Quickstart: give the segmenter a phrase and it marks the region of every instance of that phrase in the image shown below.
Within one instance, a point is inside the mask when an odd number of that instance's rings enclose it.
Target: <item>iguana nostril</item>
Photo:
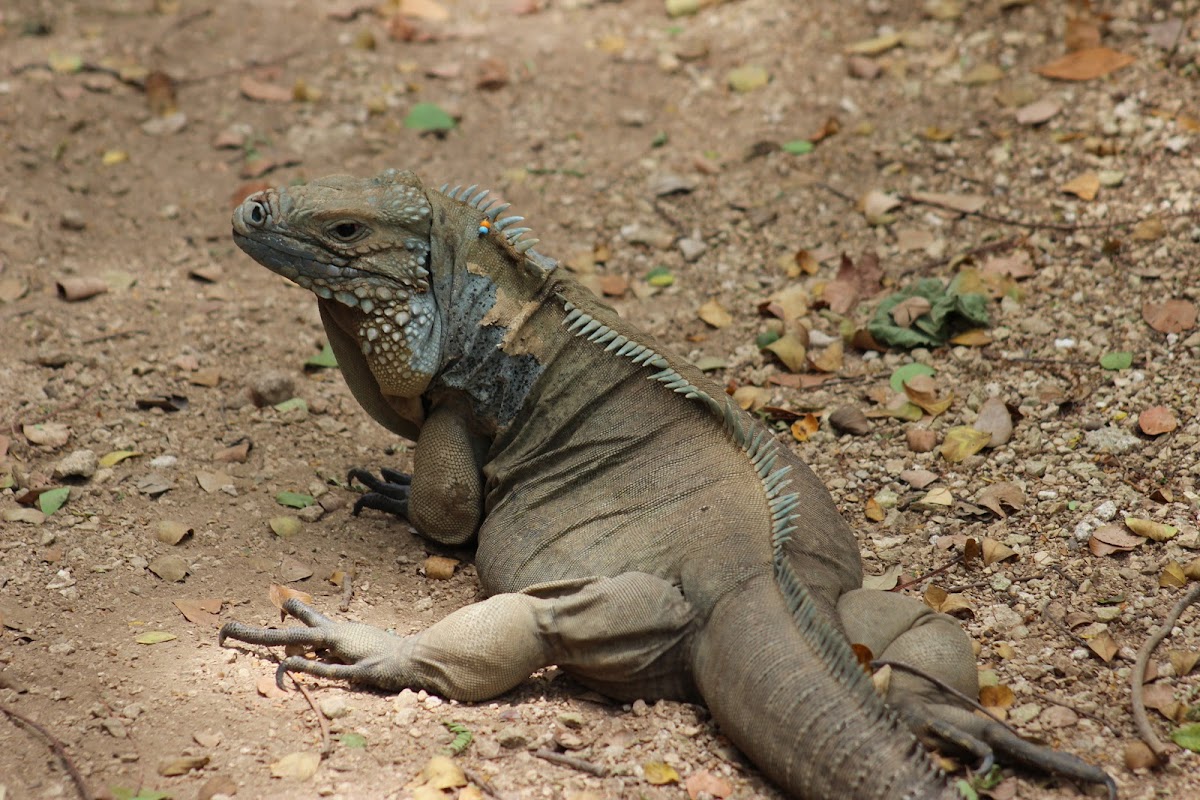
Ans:
[[[259,226],[265,224],[267,217],[267,213],[262,202],[257,200],[247,202],[249,209],[247,214],[248,220],[252,225]]]

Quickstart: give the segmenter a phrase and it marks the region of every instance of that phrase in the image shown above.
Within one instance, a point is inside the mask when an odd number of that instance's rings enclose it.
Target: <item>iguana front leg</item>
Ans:
[[[660,578],[642,573],[625,573],[614,578],[594,578],[539,584],[519,593],[500,594],[457,610],[421,633],[400,637],[368,625],[333,621],[294,598],[284,602],[284,610],[309,626],[283,629],[256,628],[236,622],[226,623],[219,633],[219,644],[229,639],[260,645],[298,645],[327,652],[345,663],[325,663],[294,655],[281,661],[276,678],[280,682],[287,671],[303,672],[393,691],[404,688],[423,689],[459,701],[477,701],[494,697],[516,686],[536,670],[557,663],[587,684],[616,697],[634,698],[649,692],[655,696],[684,697],[687,693],[684,660],[694,614],[678,589]]]
[[[391,470],[382,470],[382,481],[361,470],[352,470],[349,478],[358,480],[370,489],[353,505],[356,516],[363,508],[372,508],[407,518],[421,535],[445,545],[462,545],[475,536],[483,517],[483,486],[482,467],[488,444],[487,439],[469,430],[464,415],[443,404],[432,410],[422,426],[414,453],[414,465],[412,476]]]
[[[935,612],[919,600],[889,592],[862,589],[844,593],[838,600],[837,612],[850,642],[866,645],[877,659],[905,664],[940,680],[973,700],[979,695],[978,675],[969,637],[954,618]],[[900,712],[918,736],[933,746],[946,747],[970,754],[988,766],[994,753],[1007,763],[1015,761],[1036,769],[1090,783],[1104,783],[1113,794],[1116,788],[1108,774],[1072,755],[1023,740],[1004,725],[973,712],[960,701],[918,675],[900,670],[892,671],[886,702]]]

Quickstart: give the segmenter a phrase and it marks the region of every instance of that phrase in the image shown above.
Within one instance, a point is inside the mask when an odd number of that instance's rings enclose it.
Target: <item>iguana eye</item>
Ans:
[[[332,224],[327,230],[328,234],[333,238],[344,243],[348,243],[356,240],[362,237],[367,230],[366,226],[360,223],[352,221],[343,221]]]

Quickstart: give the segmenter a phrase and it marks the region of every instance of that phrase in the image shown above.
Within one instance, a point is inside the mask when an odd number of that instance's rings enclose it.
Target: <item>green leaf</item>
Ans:
[[[322,351],[318,354],[312,356],[304,362],[304,369],[335,368],[338,366],[336,358],[330,345],[326,343]]]
[[[153,645],[177,639],[176,635],[165,631],[148,631],[136,636],[135,641],[140,644]]]
[[[795,155],[804,155],[812,152],[815,146],[810,140],[793,140],[783,143],[782,150]]]
[[[298,409],[307,410],[307,402],[302,398],[294,397],[275,405],[274,409],[282,413],[289,412]]]
[[[954,783],[957,789],[964,800],[978,800],[978,794],[966,779],[959,779]]]
[[[365,749],[367,742],[366,737],[358,733],[348,732],[334,736],[346,747],[352,749]]]
[[[887,297],[880,303],[867,329],[876,340],[892,346],[907,348],[940,346],[961,331],[990,325],[987,296],[973,292],[957,293],[957,281],[948,288],[935,278],[922,279],[898,292]],[[929,301],[931,308],[913,322],[911,328],[897,325],[891,314],[892,309],[904,300],[918,295]]]
[[[275,498],[278,503],[284,506],[300,509],[305,508],[313,504],[314,500],[313,496],[307,494],[294,492],[285,491],[277,494]]]
[[[47,517],[51,515],[61,508],[67,500],[69,495],[70,489],[65,487],[44,491],[38,498],[38,504],[40,509]]]
[[[1133,355],[1130,351],[1117,351],[1104,354],[1100,359],[1100,364],[1103,369],[1113,371],[1121,370],[1129,368],[1132,365]]]
[[[440,107],[432,103],[417,103],[410,110],[404,121],[404,127],[420,131],[445,131],[452,130],[456,125],[454,119]]]
[[[160,791],[147,788],[143,788],[135,794],[133,789],[115,786],[110,786],[110,792],[114,800],[169,800],[173,796],[168,792]]]
[[[904,365],[896,369],[891,375],[889,379],[889,386],[896,392],[901,394],[904,390],[904,383],[909,380],[918,375],[927,375],[931,376],[935,374],[935,370],[927,365],[915,362]]]
[[[652,286],[662,288],[670,286],[674,283],[675,277],[671,271],[665,267],[656,267],[648,272],[646,276],[646,281]]]
[[[658,148],[667,144],[669,140],[669,135],[665,132],[659,132],[653,138],[650,146],[653,148]]]
[[[776,341],[781,338],[781,333],[774,331],[765,331],[758,334],[755,339],[756,346],[760,349],[764,349]]]
[[[461,723],[450,721],[444,721],[443,723],[448,730],[456,736],[446,749],[450,755],[459,755],[470,745],[473,740],[473,734],[466,726]]]
[[[1170,736],[1173,742],[1182,747],[1193,752],[1200,753],[1200,723],[1193,723],[1179,728],[1171,732]]]

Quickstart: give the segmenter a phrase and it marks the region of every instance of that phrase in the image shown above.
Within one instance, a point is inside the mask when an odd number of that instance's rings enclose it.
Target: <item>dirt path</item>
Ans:
[[[366,418],[333,370],[303,370],[324,340],[311,296],[254,265],[231,244],[227,214],[249,188],[327,174],[410,167],[429,180],[488,184],[530,220],[543,245],[632,319],[782,417],[785,424],[814,411],[820,430],[794,445],[826,481],[861,534],[868,574],[907,581],[952,560],[933,537],[988,537],[1018,557],[948,570],[931,581],[954,595],[996,692],[1018,730],[1106,766],[1129,798],[1200,796],[1198,756],[1178,750],[1165,770],[1136,774],[1124,767],[1124,746],[1135,740],[1127,684],[1136,650],[1200,569],[1198,358],[1200,127],[1200,26],[1194,2],[1094,3],[1107,17],[1065,21],[1078,4],[1053,2],[728,2],[672,19],[652,0],[412,3],[416,17],[389,20],[363,5],[312,2],[10,2],[0,14],[0,342],[0,682],[0,702],[59,738],[91,791],[109,797],[410,797],[404,786],[454,738],[444,722],[464,724],[475,740],[457,761],[506,798],[684,797],[681,784],[653,785],[655,762],[729,797],[779,797],[722,737],[699,706],[608,704],[550,669],[495,703],[466,707],[408,691],[397,698],[308,683],[330,729],[330,754],[309,778],[271,777],[322,747],[317,714],[299,693],[270,690],[274,664],[257,651],[216,648],[220,621],[273,624],[272,582],[309,592],[332,614],[342,599],[338,573],[355,573],[348,616],[407,633],[476,598],[469,561],[444,582],[425,576],[426,544],[381,514],[348,515],[354,495],[335,485],[350,466],[408,465],[407,450]],[[836,344],[868,321],[880,296],[927,276],[948,280],[967,267],[992,298],[986,341],[881,354]],[[0,798],[77,797],[71,781],[40,736],[5,719],[0,722]],[[1200,688],[1197,672],[1178,675],[1200,644],[1194,609],[1157,653],[1153,712],[1159,737],[1178,727]],[[914,360],[929,365],[948,410],[916,422],[881,414],[893,370]],[[1016,427],[1009,442],[954,462],[938,453],[951,428],[973,424],[991,395],[1006,403]],[[789,286],[788,330],[809,329],[812,367],[795,374],[754,342],[780,325],[758,306]],[[1094,40],[1135,61],[1089,81],[1048,80],[1034,70]],[[1124,542],[1124,516],[1176,527],[1169,542],[1132,538],[1133,552],[1095,555],[1090,534]],[[1006,770],[995,798],[1078,797],[1071,787]],[[441,137],[404,126],[416,103],[433,103],[458,121]],[[28,488],[71,487],[66,504],[43,520],[17,500]],[[865,435],[839,434],[827,419],[841,405],[869,412]],[[537,747],[561,750],[611,773],[605,778],[535,757]],[[313,495],[318,504],[297,513],[276,502],[280,491]],[[999,518],[980,494],[1001,481],[1011,486]],[[268,520],[292,513],[303,519],[299,532],[276,536]],[[843,251],[857,267],[851,285],[835,281]],[[1098,69],[1098,51],[1060,71]],[[935,450],[921,453],[916,429],[931,429]],[[102,466],[83,454],[136,453]],[[91,278],[104,293],[70,303]],[[863,275],[876,253],[882,278]]]

